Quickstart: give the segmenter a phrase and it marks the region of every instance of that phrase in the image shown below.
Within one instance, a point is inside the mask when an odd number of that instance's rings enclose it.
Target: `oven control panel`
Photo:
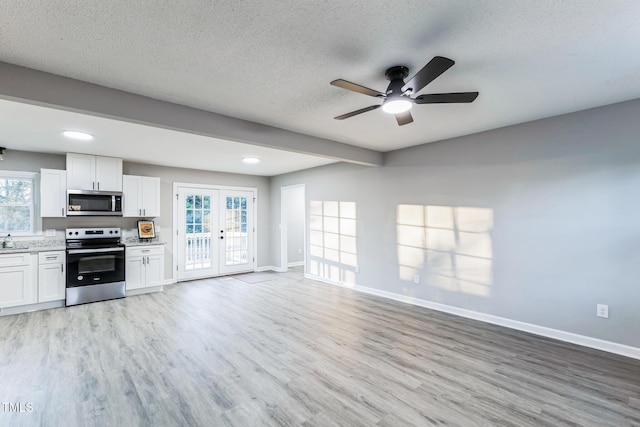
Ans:
[[[121,232],[120,228],[70,228],[66,230],[66,239],[96,239],[115,238],[119,238]]]

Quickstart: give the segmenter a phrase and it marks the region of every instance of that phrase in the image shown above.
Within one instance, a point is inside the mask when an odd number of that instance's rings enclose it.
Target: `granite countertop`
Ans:
[[[166,242],[158,239],[142,240],[141,240],[136,237],[131,237],[123,240],[122,243],[126,246],[147,246],[162,245],[166,245]]]
[[[57,251],[66,249],[65,240],[50,240],[17,241],[14,241],[14,248],[4,248],[1,241],[0,244],[0,254],[6,254],[26,252],[30,252]]]

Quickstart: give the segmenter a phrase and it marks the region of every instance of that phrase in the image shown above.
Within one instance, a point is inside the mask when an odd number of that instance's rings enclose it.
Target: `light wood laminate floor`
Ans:
[[[164,292],[105,302],[4,317],[0,318],[0,426],[281,426],[566,426],[640,426],[640,361],[630,359],[358,293],[345,289],[303,279],[299,272],[282,273],[258,273],[183,283],[166,287]],[[8,411],[7,403],[31,404],[32,411],[19,413]]]

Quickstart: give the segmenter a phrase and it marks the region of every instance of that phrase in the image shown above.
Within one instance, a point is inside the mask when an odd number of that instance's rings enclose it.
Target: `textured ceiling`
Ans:
[[[635,50],[640,39],[640,1],[553,0],[523,1],[506,0],[428,1],[385,0],[349,1],[183,1],[177,2],[110,0],[98,2],[82,0],[31,0],[27,2],[0,0],[0,61],[31,68],[294,131],[381,151],[391,150],[640,97],[640,57]],[[411,76],[436,54],[456,60],[456,65],[421,92],[480,91],[480,97],[471,105],[416,105],[412,111],[416,122],[399,128],[392,117],[378,110],[343,121],[332,120],[334,116],[377,103],[375,99],[330,86],[329,82],[340,77],[384,92],[384,69],[397,64],[409,66]]]

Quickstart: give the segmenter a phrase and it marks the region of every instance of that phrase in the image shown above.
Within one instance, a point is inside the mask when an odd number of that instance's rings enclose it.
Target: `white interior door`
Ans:
[[[219,256],[218,217],[220,211],[219,206],[219,191],[203,188],[178,187],[177,195],[177,253],[178,259],[177,280],[185,280],[209,277],[219,274],[218,261]]]
[[[254,193],[250,191],[220,190],[220,226],[218,239],[220,243],[220,273],[225,274],[254,270],[255,266],[254,249]]]

